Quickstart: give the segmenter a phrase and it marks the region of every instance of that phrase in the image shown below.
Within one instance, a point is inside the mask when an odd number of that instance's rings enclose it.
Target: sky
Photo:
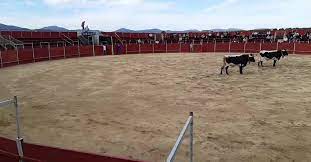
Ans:
[[[311,27],[311,0],[0,0],[0,6],[1,10],[0,19],[0,23],[36,29],[46,26],[55,25],[64,27],[70,29],[80,29],[81,21],[86,21],[86,25],[88,25],[90,29],[106,31],[113,31],[122,28],[127,28],[135,30],[157,28],[164,30],[185,30],[192,29],[205,30],[219,28],[237,28],[244,29],[267,28],[306,27]]]

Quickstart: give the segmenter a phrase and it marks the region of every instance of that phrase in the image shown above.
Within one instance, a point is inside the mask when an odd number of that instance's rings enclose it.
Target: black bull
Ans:
[[[240,70],[240,74],[243,74],[243,68],[250,62],[255,62],[255,59],[253,55],[252,54],[248,55],[250,54],[245,54],[241,55],[230,55],[224,56],[223,61],[224,64],[223,65],[221,68],[221,75],[223,72],[224,67],[226,70],[226,74],[229,75],[228,70],[229,66],[232,65],[238,65]]]
[[[285,50],[278,50],[276,51],[261,51],[260,53],[260,57],[258,61],[258,66],[261,66],[259,65],[263,66],[263,60],[272,60],[274,61],[273,66],[274,67],[276,66],[276,62],[282,58],[286,56],[288,56],[288,52]]]

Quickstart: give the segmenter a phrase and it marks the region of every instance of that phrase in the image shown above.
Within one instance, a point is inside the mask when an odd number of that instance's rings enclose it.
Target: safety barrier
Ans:
[[[0,161],[7,162],[66,162],[89,162],[87,161],[96,162],[140,162],[136,160],[129,160],[124,158],[120,158],[108,156],[104,156],[86,153],[69,150],[38,145],[27,143],[26,144],[21,136],[20,123],[20,118],[19,107],[16,96],[12,99],[5,100],[0,102],[0,108],[9,108],[8,106],[12,105],[15,109],[16,121],[16,126],[17,126],[16,130],[17,136],[16,141],[0,137]]]
[[[42,61],[53,60],[60,59],[78,57],[97,56],[105,55],[104,54],[104,50],[103,46],[95,46],[92,45],[88,46],[74,46],[52,47],[48,46],[43,48],[29,48],[14,50],[0,51],[0,67],[5,67],[12,66],[16,65]],[[111,51],[107,51],[106,50],[107,54],[112,54],[112,52]],[[111,47],[107,47],[108,50],[111,50]]]
[[[190,114],[183,128],[178,137],[176,142],[169,155],[166,161],[167,162],[173,162],[175,159],[176,154],[179,148],[182,143],[184,137],[188,129],[189,131],[190,138],[189,151],[189,162],[193,162],[193,120],[194,122],[193,112],[190,112]]]
[[[58,38],[56,39],[62,38],[63,34],[64,35],[72,39],[78,39],[77,32],[43,32],[25,31],[0,31],[0,34],[3,35],[7,36],[11,36],[17,39],[45,39]]]
[[[205,52],[221,52],[228,53],[226,52],[237,53],[257,53],[261,50],[275,50],[286,49],[290,54],[294,53],[299,54],[311,54],[311,44],[307,43],[241,43],[227,42],[223,43],[213,42],[198,44],[180,44],[176,43],[168,44],[135,44],[113,45],[115,46],[110,45],[106,46],[106,52],[103,46],[77,46],[51,47],[48,45],[43,48],[29,48],[14,50],[0,51],[0,61],[1,67],[13,66],[15,65],[42,61],[75,57],[98,56],[104,55],[123,54],[158,53],[185,53],[194,52],[198,53]]]

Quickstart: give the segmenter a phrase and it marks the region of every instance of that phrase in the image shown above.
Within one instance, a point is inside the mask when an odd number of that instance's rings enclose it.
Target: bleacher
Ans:
[[[77,32],[45,32],[25,31],[0,31],[0,46],[2,46],[2,49],[8,48],[7,45],[10,46],[14,46],[14,44],[17,44],[23,46],[24,44],[24,47],[31,46],[37,47],[42,46],[43,43],[47,43],[51,46],[58,46],[63,45],[65,46],[70,45],[74,45],[78,44],[78,37]]]

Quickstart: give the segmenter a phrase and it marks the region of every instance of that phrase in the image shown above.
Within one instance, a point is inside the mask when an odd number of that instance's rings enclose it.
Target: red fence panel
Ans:
[[[12,35],[11,36],[17,39],[22,38],[22,32],[18,31],[12,31]]]
[[[246,53],[259,53],[260,49],[260,43],[246,43],[245,50]]]
[[[32,32],[32,38],[40,38],[38,39],[42,38],[42,32]]]
[[[65,54],[66,58],[68,58],[79,57],[79,53],[78,46],[69,46],[65,47]]]
[[[202,45],[200,44],[194,44],[193,47],[192,51],[193,50],[192,52],[199,53],[203,52],[202,51]]]
[[[112,45],[107,45],[107,55],[112,55]]]
[[[50,58],[53,59],[60,59],[64,58],[64,47],[52,47],[54,48],[50,48]]]
[[[216,47],[215,51],[218,52],[229,52],[229,43],[227,42],[225,43],[216,43]]]
[[[181,44],[181,52],[187,53],[190,52],[190,44]]]
[[[19,63],[21,64],[28,63],[32,63],[34,61],[33,50],[34,49],[19,49],[18,52]]]
[[[126,47],[125,52],[127,54],[138,54],[139,52],[139,45],[137,44],[127,44],[129,45],[125,45],[125,49]],[[117,47],[116,45],[115,48],[115,54],[118,54]],[[123,51],[122,48],[121,51]],[[120,55],[120,50],[119,53]]]
[[[51,32],[42,32],[42,38],[48,39],[51,38]]]
[[[151,44],[141,44],[140,49],[141,53],[153,53],[153,45]]]
[[[78,38],[77,33],[78,32],[68,32],[68,37],[72,39],[77,39]]]
[[[6,51],[1,51],[1,55],[3,67],[18,65],[18,58],[17,51],[15,50],[10,50]]]
[[[32,38],[32,32],[22,32],[22,37],[25,38]]]
[[[203,44],[202,47],[202,52],[214,52],[215,43],[205,43],[207,44]]]
[[[37,145],[33,144],[25,143],[23,145],[24,157],[25,157],[24,161],[27,162],[84,162],[88,161],[93,162],[138,162],[140,161],[130,160],[122,158],[108,156],[104,156],[93,154],[63,149],[44,146]],[[18,162],[17,152],[16,145],[15,141],[7,139],[0,137],[0,161],[7,162]]]
[[[47,48],[34,48],[34,50],[35,62],[49,60],[49,49]]]
[[[294,53],[294,43],[279,43],[278,45],[278,49],[282,49],[280,50],[285,49],[286,50],[290,53]]]
[[[311,54],[311,44],[307,43],[296,43],[295,46],[296,46],[295,50],[296,48],[295,53],[298,54]]]
[[[51,38],[60,38],[60,33],[58,32],[51,32]]]
[[[244,45],[246,44],[242,43],[231,43],[230,48],[230,52],[244,53]]]
[[[94,46],[95,57],[96,56],[103,56],[104,54],[104,47],[102,46]]]
[[[93,52],[93,46],[91,45],[87,46],[79,46],[80,54],[81,57],[93,56],[94,55]]]
[[[1,35],[9,36],[13,34],[12,33],[11,31],[1,31]]]
[[[277,50],[277,45],[278,47],[277,43],[262,43],[261,46],[261,50]]]
[[[166,44],[154,44],[154,53],[166,53]]]
[[[167,44],[167,53],[179,53],[180,51],[180,44],[176,43],[172,44]]]

